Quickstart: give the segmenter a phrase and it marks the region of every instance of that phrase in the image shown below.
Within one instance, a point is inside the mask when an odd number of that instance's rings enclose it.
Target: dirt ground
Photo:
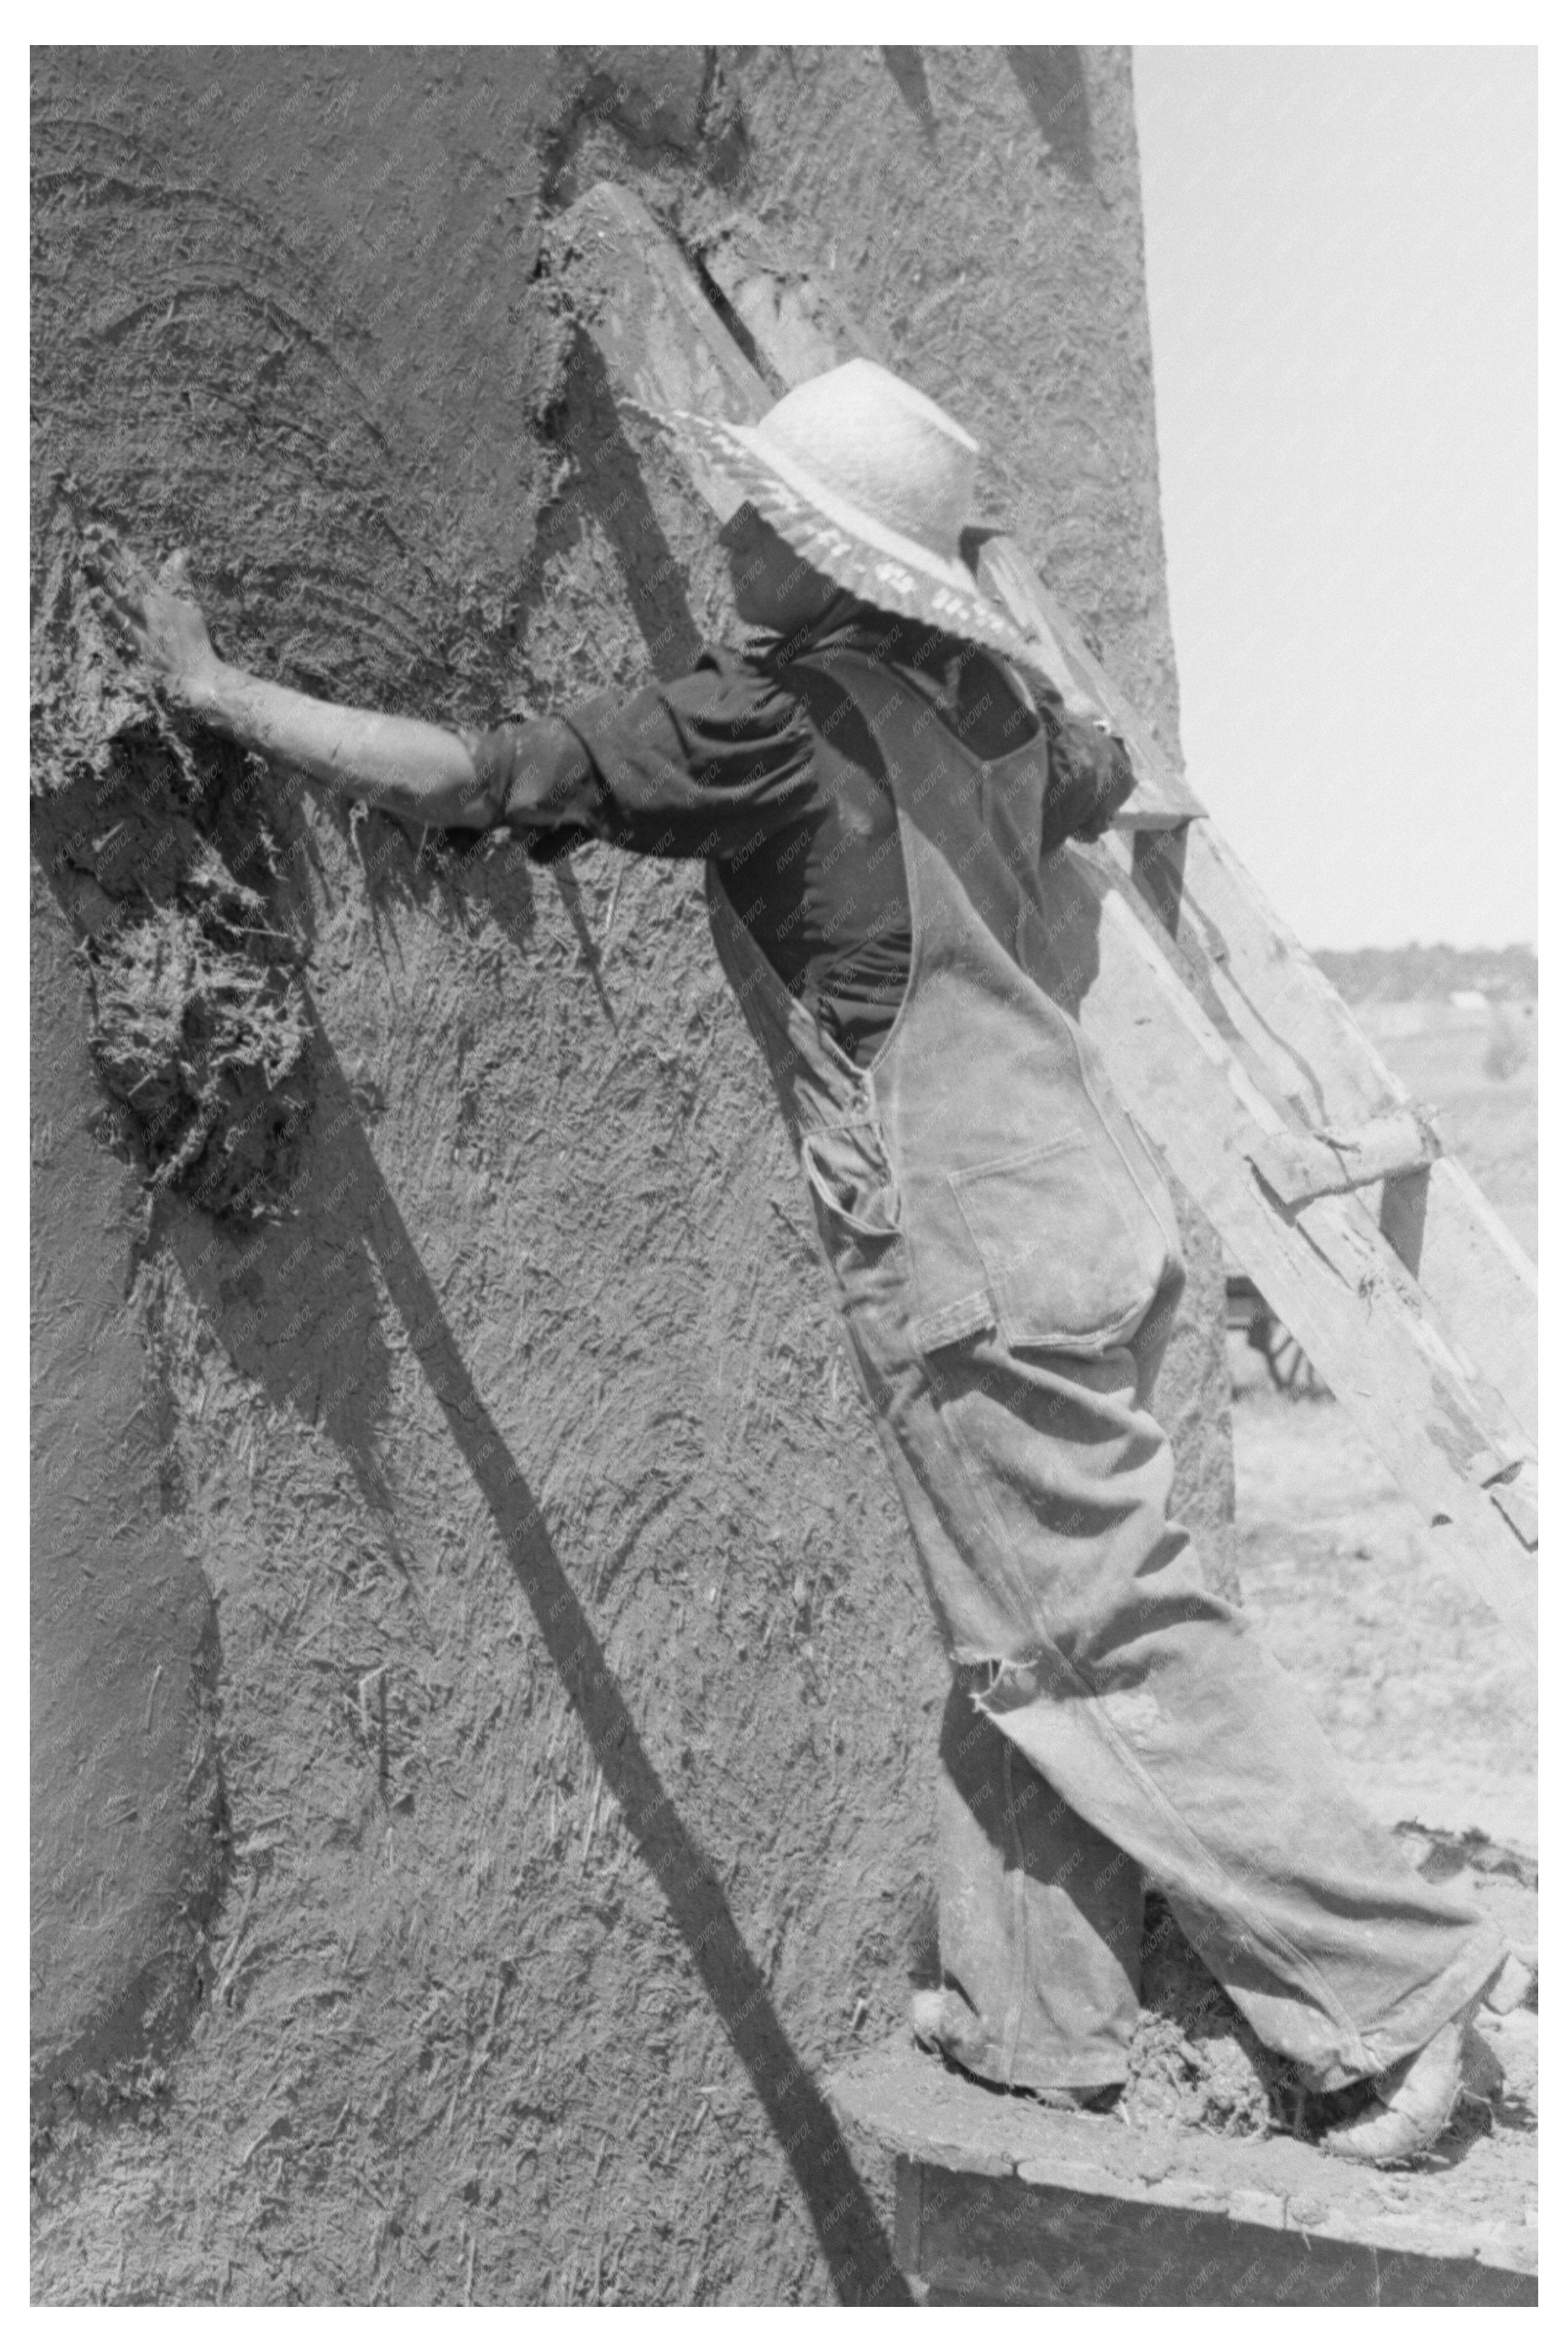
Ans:
[[[1331,1399],[1290,1401],[1275,1394],[1258,1359],[1237,1362],[1242,1383],[1235,1404],[1239,1563],[1244,1599],[1280,1660],[1308,1690],[1315,1711],[1383,1814],[1392,1822],[1409,1817],[1454,1831],[1479,1825],[1495,1838],[1534,1850],[1536,1707],[1533,1675],[1479,1600],[1439,1567],[1420,1521],[1339,1405]],[[1233,1339],[1233,1358],[1246,1359],[1245,1342]]]
[[[1280,1659],[1302,1682],[1330,1734],[1390,1822],[1411,1816],[1453,1831],[1479,1825],[1494,1837],[1535,1852],[1537,1707],[1533,1676],[1479,1600],[1439,1567],[1418,1517],[1332,1400],[1287,1401],[1275,1393],[1261,1358],[1231,1335],[1237,1496],[1237,1551],[1243,1594]],[[1525,1061],[1505,1078],[1489,1076],[1484,1065],[1493,1033],[1489,1015],[1441,1005],[1363,1006],[1356,1013],[1402,1080],[1437,1109],[1443,1136],[1533,1256],[1537,1218],[1537,1103],[1533,1019]]]
[[[1281,1392],[1239,1332],[1229,1335],[1237,1485],[1237,1559],[1243,1601],[1259,1633],[1302,1688],[1364,1797],[1427,1876],[1459,1881],[1528,1964],[1536,1961],[1537,1702],[1534,1673],[1476,1594],[1443,1566],[1420,1518],[1340,1405],[1327,1392]],[[1537,1215],[1535,1035],[1532,1009],[1497,1014],[1443,1003],[1366,1005],[1357,1013],[1399,1077],[1438,1113],[1441,1132],[1533,1255]],[[1245,2140],[1268,2128],[1277,2069],[1154,1906],[1144,1967],[1144,2011],[1121,2115],[1137,2127],[1170,2126]],[[1431,2168],[1453,2175],[1439,2205],[1458,2231],[1534,2199],[1535,2016],[1526,2008],[1502,2018],[1482,2013],[1471,2071],[1479,2095],[1463,2105]]]
[[[1536,1958],[1537,1755],[1539,1712],[1535,1673],[1469,1588],[1444,1570],[1416,1514],[1332,1397],[1287,1398],[1275,1391],[1261,1357],[1230,1335],[1237,1501],[1237,1557],[1244,1602],[1282,1664],[1297,1677],[1375,1811],[1391,1825],[1408,1824],[1408,1846],[1430,1874],[1458,1874],[1526,1960]],[[1439,1003],[1356,1008],[1386,1058],[1419,1098],[1436,1105],[1447,1147],[1468,1166],[1532,1256],[1537,1234],[1537,1062],[1533,1007],[1507,1018]],[[1535,2175],[1536,2021],[1528,2007],[1499,2019],[1483,2011],[1479,2030],[1503,2074],[1485,2110],[1469,2102],[1436,2154],[1436,2169],[1454,2167],[1444,2209],[1510,2220],[1533,2207]],[[1475,1868],[1416,1835],[1414,1824],[1458,1837],[1480,1832],[1494,1850]],[[1517,1044],[1499,1053],[1500,1030]]]
[[[1244,1602],[1267,1643],[1300,1685],[1374,1813],[1394,1828],[1425,1874],[1454,1880],[1493,1918],[1527,1964],[1537,1959],[1536,1892],[1538,1712],[1534,1673],[1469,1588],[1443,1571],[1415,1513],[1332,1398],[1285,1398],[1275,1391],[1260,1360],[1233,1335],[1238,1559]],[[1459,2221],[1534,2209],[1536,2018],[1526,2009],[1500,2019],[1483,2011],[1477,2030],[1502,2073],[1481,2104],[1466,2104],[1430,2168],[1454,2175],[1441,2205]],[[1179,1972],[1163,2016],[1154,2005],[1159,1989],[1146,1970],[1141,2081],[1132,2102],[1141,2120],[1199,2119],[1223,2133],[1245,2132],[1263,2116],[1265,2078],[1237,2020],[1212,2020]]]

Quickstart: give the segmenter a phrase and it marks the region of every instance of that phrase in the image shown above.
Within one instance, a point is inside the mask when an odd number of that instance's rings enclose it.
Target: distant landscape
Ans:
[[[1538,993],[1538,957],[1535,950],[1526,945],[1463,950],[1441,944],[1424,946],[1414,943],[1403,947],[1315,951],[1314,959],[1348,1003],[1447,1001],[1457,992],[1475,992],[1495,1002],[1532,1002]]]

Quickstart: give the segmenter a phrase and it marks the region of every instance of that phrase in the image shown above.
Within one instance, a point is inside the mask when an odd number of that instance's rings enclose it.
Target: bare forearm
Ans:
[[[195,716],[236,741],[332,788],[425,824],[483,826],[495,823],[494,793],[481,786],[468,746],[456,732],[424,721],[320,701],[221,662],[188,684],[182,698]]]

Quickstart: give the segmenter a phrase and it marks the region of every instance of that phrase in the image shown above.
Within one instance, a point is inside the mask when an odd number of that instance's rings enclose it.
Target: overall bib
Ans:
[[[928,701],[859,651],[825,649],[805,657],[855,702],[877,750],[897,814],[913,942],[906,995],[873,1061],[859,1069],[808,1005],[790,994],[708,866],[708,906],[718,954],[767,1063],[802,1165],[860,1376],[909,1520],[923,1580],[956,1675],[938,1752],[938,1876],[942,1968],[974,2011],[976,2070],[1005,2084],[1083,2086],[1121,2081],[1137,2011],[1143,1879],[1154,1885],[1262,2040],[1324,2090],[1379,2071],[1422,2044],[1486,1982],[1505,1955],[1500,1938],[1470,1907],[1422,1881],[1355,1800],[1319,1725],[1239,1612],[1205,1589],[1188,1532],[1168,1518],[1173,1455],[1147,1402],[1184,1279],[1174,1211],[1162,1173],[1072,1016],[1095,947],[1067,858],[1039,859],[1049,763],[1044,733],[990,763],[969,753]]]

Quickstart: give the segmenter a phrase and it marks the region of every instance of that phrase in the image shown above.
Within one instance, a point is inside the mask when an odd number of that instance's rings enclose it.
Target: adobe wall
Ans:
[[[35,920],[41,1449],[34,2056],[41,2104],[35,2292],[47,2301],[756,2302],[898,2299],[885,2183],[858,2178],[817,2087],[832,2063],[895,2023],[930,1964],[929,1768],[945,1675],[767,1085],[709,947],[697,869],[580,853],[562,872],[338,810],[205,741],[171,740],[102,646],[73,568],[81,516],[103,514],[149,555],[184,542],[225,655],[316,692],[471,724],[639,682],[726,625],[719,567],[699,510],[619,456],[574,473],[558,445],[569,321],[542,258],[548,219],[599,177],[626,180],[694,247],[737,207],[826,280],[889,353],[987,443],[986,501],[1047,570],[1174,751],[1177,702],[1163,590],[1130,71],[1124,50],[900,51],[35,51]],[[1203,1237],[1161,1404],[1176,1428],[1186,1507],[1223,1575],[1231,1477],[1215,1261]]]

